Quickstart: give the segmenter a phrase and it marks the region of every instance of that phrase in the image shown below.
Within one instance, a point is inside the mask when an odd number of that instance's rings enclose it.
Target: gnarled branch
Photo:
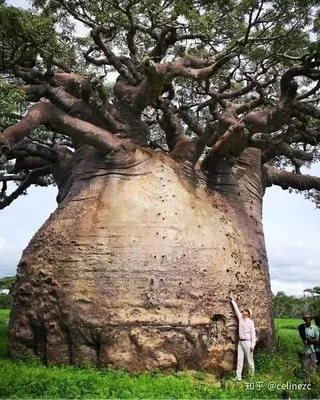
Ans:
[[[183,142],[190,141],[184,134],[183,128],[182,128],[180,120],[178,116],[171,107],[165,104],[159,105],[163,113],[162,117],[159,121],[160,126],[164,131],[166,136],[166,140],[169,150],[172,151],[179,143]]]
[[[263,165],[263,169],[266,179],[266,186],[269,187],[273,185],[279,186],[285,190],[291,188],[296,189],[301,191],[314,189],[320,191],[320,178],[318,177],[307,175],[302,175],[273,168],[267,165]]]
[[[14,125],[6,129],[0,137],[0,150],[6,154],[16,144],[31,133],[33,129],[42,124],[48,123],[54,127],[59,132],[69,136],[73,139],[92,146],[103,152],[107,153],[114,150],[118,150],[122,146],[122,141],[109,132],[89,123],[70,116],[66,114],[53,105],[48,103],[41,103],[30,108],[25,117],[20,121]]]
[[[110,29],[106,28],[102,26],[95,26],[90,33],[94,41],[98,47],[102,50],[106,57],[110,65],[112,65],[119,73],[121,75],[125,78],[130,85],[135,85],[136,82],[130,71],[126,68],[120,60],[113,52],[107,44],[101,39],[101,34],[110,35]]]
[[[47,182],[39,180],[40,177],[46,175],[50,174],[50,168],[49,166],[45,166],[40,168],[35,169],[29,173],[27,177],[26,177],[15,191],[8,196],[3,198],[3,199],[0,203],[0,210],[2,210],[6,207],[8,206],[24,192],[27,188],[33,184],[37,184],[40,186],[47,186]]]
[[[262,154],[262,162],[263,164],[276,157],[282,155],[287,157],[288,159],[292,160],[299,159],[297,160],[312,161],[315,154],[312,152],[307,152],[300,149],[296,149],[290,146],[290,144],[280,141],[276,141],[271,139],[267,140],[259,139],[251,139],[249,143],[249,147],[255,147],[265,151]]]
[[[146,78],[139,86],[138,90],[136,92],[133,100],[136,108],[142,112],[148,105],[152,104],[161,93],[165,85],[169,85],[176,77],[185,77],[194,80],[207,80],[212,76],[223,66],[230,60],[235,57],[235,53],[231,53],[222,56],[218,54],[216,57],[210,60],[205,60],[190,56],[184,57],[171,63],[155,64],[148,56],[143,63],[144,71]]]

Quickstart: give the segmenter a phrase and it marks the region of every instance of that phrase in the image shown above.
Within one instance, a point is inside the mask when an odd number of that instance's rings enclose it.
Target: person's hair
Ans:
[[[251,313],[249,308],[244,308],[242,312],[245,311],[248,313],[249,318],[251,318]]]
[[[282,393],[282,399],[290,399],[290,397],[289,392],[283,390]]]

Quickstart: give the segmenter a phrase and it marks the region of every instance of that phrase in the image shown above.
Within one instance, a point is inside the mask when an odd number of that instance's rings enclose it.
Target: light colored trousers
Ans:
[[[249,375],[253,376],[254,374],[254,363],[253,352],[250,352],[251,342],[249,341],[239,341],[238,343],[237,356],[237,367],[236,374],[238,379],[242,379],[242,373],[243,367],[244,359],[245,357],[247,361],[249,366]]]

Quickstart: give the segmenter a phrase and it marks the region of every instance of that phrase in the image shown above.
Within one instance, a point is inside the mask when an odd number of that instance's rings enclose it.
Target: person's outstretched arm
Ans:
[[[234,308],[236,314],[239,320],[242,318],[242,315],[235,300],[231,297],[230,298],[230,299]]]

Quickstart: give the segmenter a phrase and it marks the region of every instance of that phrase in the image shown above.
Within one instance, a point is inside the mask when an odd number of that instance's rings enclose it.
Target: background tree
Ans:
[[[8,289],[8,290],[12,289],[16,281],[16,278],[14,277],[3,277],[5,278],[0,278],[0,289]]]
[[[292,296],[287,295],[282,291],[281,291],[271,297],[273,297],[273,302],[274,314],[275,318],[302,318],[303,315],[310,312],[313,317],[320,316],[320,306],[319,299],[315,296],[306,295],[302,296]],[[313,289],[307,289],[303,292],[308,292]],[[317,290],[317,287],[313,288]]]
[[[319,299],[320,297],[320,286],[315,286],[315,287],[307,289],[304,290],[304,292],[311,294],[314,298]]]
[[[12,296],[4,291],[5,290],[6,291],[10,290],[14,286],[16,279],[15,277],[5,277],[0,279],[0,308],[5,309],[10,309],[12,305]]]
[[[92,363],[136,370],[156,368],[204,368],[215,372],[230,370],[233,366],[236,321],[227,298],[232,293],[243,306],[254,306],[259,336],[266,346],[272,345],[273,333],[270,281],[261,220],[262,200],[265,189],[274,184],[286,189],[302,191],[319,205],[320,178],[301,174],[301,168],[319,159],[318,99],[320,58],[318,49],[319,13],[316,1],[289,0],[284,2],[248,0],[222,2],[165,0],[161,1],[113,1],[35,0],[36,13],[0,5],[0,47],[2,82],[1,90],[8,102],[1,116],[2,132],[0,139],[1,159],[3,164],[1,209],[7,207],[32,184],[45,186],[52,183],[58,186],[58,208],[32,240],[19,263],[10,323],[10,350],[14,358],[35,352],[46,361],[61,363]],[[72,24],[75,19],[90,31],[86,37],[75,37]],[[18,182],[18,188],[11,194],[6,193],[9,180]],[[111,83],[108,74],[117,73],[116,83]]]

